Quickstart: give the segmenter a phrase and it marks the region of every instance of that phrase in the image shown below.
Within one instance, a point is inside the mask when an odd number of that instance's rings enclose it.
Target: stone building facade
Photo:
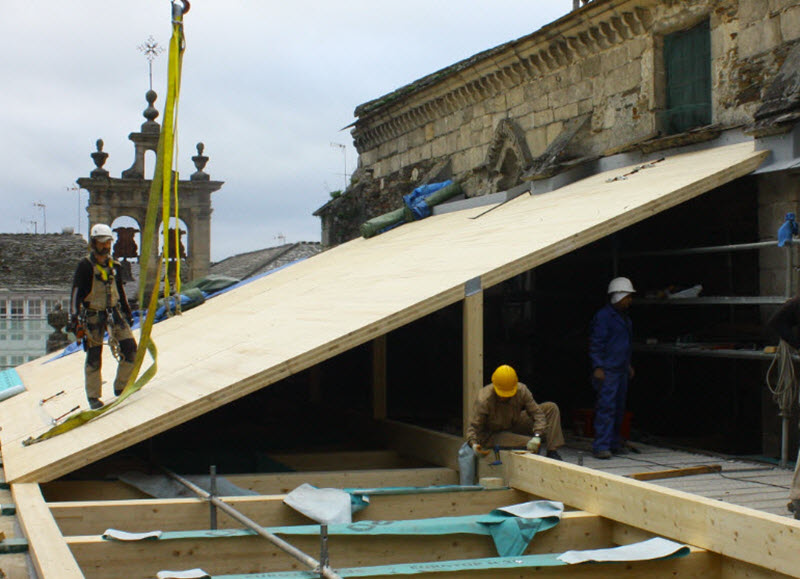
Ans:
[[[358,235],[354,224],[400,206],[402,196],[421,183],[446,176],[459,180],[468,197],[487,194],[553,174],[590,159],[632,149],[665,149],[676,144],[715,139],[724,131],[751,125],[768,89],[800,37],[800,4],[795,0],[595,0],[530,35],[486,51],[357,107],[352,138],[359,154],[358,168],[346,193],[317,211],[323,226],[323,243],[335,244]],[[699,26],[707,27],[709,86],[707,118],[680,139],[669,139],[672,132],[665,43]]]
[[[45,354],[48,338],[53,331],[48,322],[48,315],[58,310],[67,311],[76,264],[88,253],[87,243],[82,236],[69,232],[60,234],[0,234],[0,370],[22,364]]]
[[[772,153],[754,174],[717,189],[662,218],[665,231],[632,228],[589,249],[619,247],[619,242],[648,242],[655,249],[772,241],[787,212],[800,213],[800,4],[799,0],[593,0],[529,35],[485,51],[356,107],[352,135],[360,158],[348,190],[315,212],[322,220],[322,244],[332,246],[358,236],[362,222],[403,206],[402,197],[420,185],[445,179],[458,181],[470,203],[500,192],[545,193],[610,166],[622,166],[675,153],[745,141]],[[570,406],[585,404],[585,326],[593,311],[579,301],[552,300],[547,297],[589,288],[602,297],[601,281],[617,271],[616,252],[613,267],[587,274],[589,259],[570,256],[532,271],[486,298],[485,319],[498,321],[498,331],[485,337],[488,363],[491,348],[507,356],[512,352],[543,382],[560,385],[550,393],[569,414]],[[764,368],[733,351],[726,365],[711,356],[688,359],[653,355],[641,373],[654,389],[639,407],[652,423],[663,421],[665,430],[675,433],[674,426],[740,442],[739,449],[774,453],[781,443],[780,420],[764,385]],[[678,326],[671,340],[697,339],[695,329],[733,340],[746,335],[757,348],[765,343],[759,333],[776,304],[800,289],[796,265],[800,260],[795,246],[783,252],[772,247],[726,258],[726,265],[693,272],[711,287],[722,288],[747,305],[703,310],[638,310],[642,331],[654,336],[664,327]],[[644,285],[669,275],[682,280],[686,268],[639,262],[632,274]],[[526,312],[515,336],[505,320],[514,307]],[[684,396],[696,401],[697,419],[688,416]],[[671,410],[659,394],[671,391]],[[558,348],[546,337],[556,333]],[[709,431],[710,418],[721,421]]]

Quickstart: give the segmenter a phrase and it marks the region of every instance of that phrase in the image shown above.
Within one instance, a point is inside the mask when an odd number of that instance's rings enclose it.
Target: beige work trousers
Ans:
[[[84,368],[85,378],[85,389],[87,398],[102,398],[102,352],[96,366],[87,363]],[[104,335],[106,328],[101,323],[101,318],[96,314],[92,314],[87,319],[87,331],[86,338],[88,347],[102,347]],[[133,371],[134,365],[123,358],[118,364],[116,376],[114,383],[114,393],[118,394],[124,389]],[[119,342],[128,339],[134,339],[133,333],[126,321],[122,320],[113,325],[113,337]]]
[[[523,412],[523,419],[519,428],[514,431],[504,431],[493,433],[483,447],[489,451],[494,445],[524,448],[532,436],[533,432],[533,422],[527,414]],[[548,450],[556,450],[565,444],[561,425],[560,410],[554,402],[545,402],[538,405],[545,414],[546,426],[544,433],[544,443]]]

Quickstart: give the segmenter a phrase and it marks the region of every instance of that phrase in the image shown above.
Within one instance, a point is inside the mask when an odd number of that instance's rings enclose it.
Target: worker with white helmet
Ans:
[[[132,373],[137,349],[137,345],[130,327],[132,323],[132,313],[125,294],[118,263],[110,255],[113,236],[111,228],[104,224],[95,224],[90,230],[89,255],[80,261],[75,273],[70,304],[71,319],[69,328],[83,343],[86,352],[85,373],[85,387],[90,409],[101,409],[102,380],[101,373],[104,332],[109,331],[109,343],[118,359],[118,365],[114,388],[115,395],[121,394]]]
[[[632,322],[627,312],[631,305],[635,290],[630,280],[625,277],[617,277],[610,281],[608,288],[609,302],[596,313],[592,321],[589,350],[592,367],[592,382],[596,395],[594,423],[595,437],[593,443],[593,451],[596,458],[607,459],[613,455],[627,452],[620,435],[621,426],[625,414],[628,383],[635,373],[631,364],[632,342]]]
[[[467,433],[468,442],[477,455],[487,456],[495,445],[507,447],[526,447],[529,451],[538,453],[543,444],[546,444],[548,457],[561,460],[557,449],[565,443],[560,422],[560,412],[556,403],[548,402],[537,404],[527,386],[519,381],[516,372],[510,365],[500,365],[492,375],[492,383],[481,389],[475,403],[471,420]]]

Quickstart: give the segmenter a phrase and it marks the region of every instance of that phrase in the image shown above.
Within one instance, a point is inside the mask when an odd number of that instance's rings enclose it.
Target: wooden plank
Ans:
[[[651,480],[672,478],[704,474],[721,472],[723,468],[719,465],[700,465],[702,466],[689,467],[657,471],[651,471],[641,472],[625,475],[629,478],[648,481]]]
[[[465,438],[472,416],[472,412],[476,396],[484,384],[483,369],[483,342],[484,338],[483,315],[483,291],[479,291],[466,297],[463,302],[463,382],[462,405],[462,434]]]
[[[27,390],[0,405],[0,432],[6,476],[10,482],[47,482],[183,423],[463,299],[463,282],[480,276],[484,289],[567,253],[754,170],[769,152],[754,150],[751,142],[673,156],[622,181],[606,181],[629,171],[627,167],[587,178],[544,195],[522,196],[474,220],[485,207],[438,215],[408,224],[371,239],[357,239],[227,293],[155,326],[152,335],[159,348],[159,373],[146,387],[112,412],[73,431],[26,448],[21,441],[44,431],[38,401],[64,385],[69,388],[63,402],[83,402],[83,359],[76,354],[45,365],[36,360],[18,368]],[[214,340],[194,339],[213,332]]]
[[[425,486],[458,484],[457,473],[450,468],[432,467],[430,468],[396,469],[381,469],[362,471],[342,471],[229,475],[224,478],[244,489],[263,495],[285,494],[306,482],[318,487],[345,488],[371,488],[389,486]],[[145,494],[124,483],[117,481],[55,481],[42,486],[48,502],[78,500],[109,500],[147,498]]]
[[[513,487],[547,498],[559,500],[576,507],[675,540],[710,550],[726,556],[795,577],[800,577],[800,568],[797,564],[798,544],[800,540],[800,522],[761,512],[622,477],[532,455],[515,455],[510,456]]]
[[[517,579],[521,577],[554,578],[606,579],[624,573],[625,578],[650,579],[657,577],[672,577],[719,578],[719,556],[701,549],[690,548],[690,555],[676,559],[619,563],[597,563],[567,566],[551,566],[543,564],[529,567],[519,566],[499,568],[476,569],[476,562],[470,559],[450,564],[446,570],[443,562],[439,561],[417,563],[414,567],[413,579],[448,579],[459,578]],[[398,574],[392,566],[378,566],[369,569],[369,575],[363,575],[363,568],[358,568],[359,575],[371,579],[397,579]],[[556,555],[539,555],[546,561],[552,560]],[[351,569],[336,569],[345,576],[355,576],[346,573]],[[247,579],[243,576],[238,579]]]
[[[280,454],[269,454],[268,457],[296,471],[366,470],[374,469],[409,468],[424,466],[420,461],[411,460],[407,457],[400,457],[395,450],[374,450],[372,451],[347,451],[312,453],[303,452]]]
[[[227,537],[210,539],[194,538],[165,541],[143,541],[128,543],[106,541],[98,536],[77,536],[66,539],[87,578],[129,578],[131,568],[137,569],[137,576],[151,577],[163,569],[184,569],[198,567],[213,575],[290,570],[301,570],[296,561],[259,536]],[[328,541],[331,563],[334,567],[351,567],[496,556],[496,549],[490,536],[460,534],[437,536],[330,536]],[[560,552],[571,548],[587,549],[613,546],[610,537],[611,523],[590,513],[566,513],[558,525],[537,535],[528,547],[527,554]],[[319,553],[319,536],[285,536],[287,540],[298,549],[310,554]]]
[[[12,490],[17,509],[17,516],[24,533],[29,542],[29,548],[32,560],[38,574],[40,578],[78,579],[84,576],[69,548],[45,502],[38,485],[34,484],[14,484]]]
[[[85,535],[100,534],[108,527],[134,532],[191,530],[209,528],[209,510],[206,502],[196,499],[145,499],[121,501],[83,501],[48,503],[50,509],[63,535]],[[368,508],[354,513],[353,520],[402,520],[487,513],[493,509],[530,500],[528,493],[510,490],[447,492],[418,495],[372,495]],[[253,520],[272,526],[311,524],[310,520],[282,502],[285,495],[225,497],[226,502]],[[241,528],[241,524],[218,510],[218,528]]]
[[[390,420],[380,422],[380,428],[387,440],[387,445],[403,455],[412,456],[430,463],[450,468],[456,474],[458,467],[457,453],[464,440],[460,437]]]

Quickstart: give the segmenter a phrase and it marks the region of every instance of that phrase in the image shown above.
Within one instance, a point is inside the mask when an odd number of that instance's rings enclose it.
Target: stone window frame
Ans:
[[[33,319],[40,319],[44,317],[44,310],[41,298],[35,297],[27,300],[27,317]]]
[[[8,317],[11,319],[25,319],[25,300],[21,298],[13,298],[9,300]]]
[[[711,46],[710,54],[711,78],[714,78],[714,66],[713,53],[715,20],[710,9],[703,7],[700,11],[688,13],[679,18],[655,23],[653,29],[653,86],[655,122],[656,131],[665,136],[670,134],[666,129],[663,114],[666,110],[667,93],[666,78],[666,66],[664,60],[664,38],[672,34],[692,29],[704,21],[709,21],[709,31]],[[711,122],[714,123],[715,111],[714,87],[712,81],[711,90]]]

